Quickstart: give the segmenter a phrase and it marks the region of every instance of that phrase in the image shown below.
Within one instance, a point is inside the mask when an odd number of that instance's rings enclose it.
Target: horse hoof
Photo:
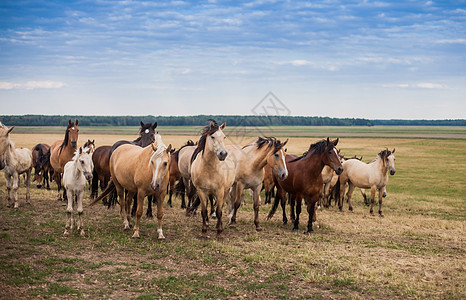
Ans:
[[[81,229],[80,234],[82,236],[86,235],[85,234],[85,233],[84,229]]]
[[[204,241],[208,240],[208,236],[205,234],[201,234],[199,237],[200,240]]]
[[[300,229],[298,228],[294,228],[293,227],[292,232],[296,232]]]
[[[305,231],[304,234],[309,235],[313,234],[315,232],[313,231]]]
[[[384,215],[381,213],[378,215],[382,218],[384,218]]]
[[[152,215],[148,215],[146,216],[148,220],[149,219],[152,220],[153,218],[153,216]]]
[[[256,230],[258,232],[260,232],[264,230],[260,227],[257,227]]]
[[[63,235],[66,237],[69,236],[69,231],[67,230],[66,229]]]
[[[133,239],[139,239],[140,237],[138,232],[134,232],[132,236]]]

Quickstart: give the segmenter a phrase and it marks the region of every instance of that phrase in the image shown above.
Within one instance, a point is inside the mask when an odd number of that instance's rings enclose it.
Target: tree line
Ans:
[[[141,121],[146,122],[152,122],[157,121],[160,126],[202,126],[206,125],[208,119],[213,119],[219,122],[225,122],[230,126],[378,126],[466,126],[466,120],[462,119],[450,120],[373,120],[358,118],[341,118],[319,117],[289,116],[260,116],[252,115],[248,116],[230,115],[207,115],[185,116],[154,116],[150,115],[142,116],[87,116],[65,115],[1,115],[0,122],[9,126],[66,126],[69,120],[79,120],[79,125],[84,126],[139,126]]]

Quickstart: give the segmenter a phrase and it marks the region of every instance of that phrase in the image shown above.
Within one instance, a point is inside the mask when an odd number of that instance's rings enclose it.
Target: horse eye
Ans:
[[[276,153],[275,155],[274,153],[274,157],[277,158],[280,156]]]
[[[82,165],[83,163],[84,165],[84,161],[80,161]]]
[[[163,166],[165,167],[169,164],[167,162],[164,162]]]
[[[213,136],[210,137],[213,139],[215,139],[215,137]]]

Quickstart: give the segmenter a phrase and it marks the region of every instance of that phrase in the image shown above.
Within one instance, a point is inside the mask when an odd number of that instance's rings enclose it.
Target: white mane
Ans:
[[[167,147],[163,142],[161,136],[158,134],[156,134],[155,137],[157,145],[157,147],[156,151],[154,151],[149,160],[149,165],[148,163],[149,167],[151,162],[154,158],[161,156],[163,153],[167,148]]]

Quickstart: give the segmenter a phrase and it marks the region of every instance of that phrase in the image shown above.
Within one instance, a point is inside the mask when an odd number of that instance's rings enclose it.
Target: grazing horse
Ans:
[[[307,210],[309,215],[307,227],[307,233],[313,233],[312,223],[315,216],[315,208],[323,189],[322,171],[325,165],[329,165],[337,174],[341,174],[343,170],[337,151],[335,147],[338,143],[338,139],[331,141],[327,137],[327,140],[323,140],[311,145],[306,154],[302,156],[287,162],[288,176],[285,180],[281,181],[277,180],[277,193],[280,199],[284,199],[286,191],[296,199],[296,215],[293,230],[299,230],[299,217],[301,210],[301,202],[303,198],[307,206]]]
[[[62,200],[62,197],[60,193],[61,187],[61,176],[63,173],[65,164],[71,160],[72,160],[77,149],[77,145],[79,129],[78,126],[79,121],[77,119],[74,124],[70,119],[66,129],[65,136],[63,141],[57,141],[53,144],[51,146],[49,150],[50,154],[50,162],[52,167],[54,171],[54,179],[57,184],[58,188],[58,200]],[[63,193],[66,201],[66,189]]]
[[[12,201],[14,204],[14,209],[19,207],[18,197],[19,175],[26,173],[26,185],[27,189],[26,196],[26,202],[30,205],[30,183],[32,167],[32,153],[30,149],[24,148],[16,149],[10,138],[10,132],[15,128],[13,127],[9,128],[0,123],[0,157],[2,158],[4,171],[6,182],[8,197],[7,207],[10,207]]]
[[[203,222],[201,238],[207,238],[208,221],[207,204],[210,195],[214,196],[217,201],[216,215],[217,219],[217,239],[223,239],[223,235],[222,212],[224,200],[227,195],[230,188],[233,184],[235,179],[235,163],[229,156],[224,144],[225,137],[223,130],[225,127],[225,123],[219,126],[214,120],[209,120],[210,124],[203,129],[197,147],[194,151],[191,158],[191,179],[193,184],[196,188],[201,204]]]
[[[64,235],[68,236],[70,232],[74,229],[73,208],[75,207],[78,214],[77,225],[77,229],[80,235],[84,235],[83,223],[82,220],[83,208],[82,204],[85,190],[86,182],[92,179],[93,164],[91,157],[91,148],[85,148],[86,150],[80,147],[76,152],[72,160],[66,163],[64,167],[63,179],[63,185],[67,193],[67,197],[68,203],[66,211],[67,211],[67,219],[65,227]]]
[[[89,205],[93,205],[116,188],[124,221],[124,226],[125,230],[129,230],[130,226],[130,209],[133,196],[137,194],[137,203],[136,220],[134,228],[133,238],[139,238],[139,224],[143,209],[144,198],[149,195],[153,195],[157,199],[158,239],[165,239],[162,229],[163,207],[163,201],[167,191],[169,175],[169,168],[171,144],[168,147],[164,145],[161,136],[157,134],[155,138],[155,142],[144,148],[131,144],[124,144],[117,148],[112,154],[110,158],[110,164],[111,180],[105,191]],[[125,188],[128,192],[125,200]]]
[[[43,184],[48,190],[50,189],[49,180],[49,174],[54,174],[51,172],[50,159],[50,154],[47,150],[51,147],[47,144],[37,144],[32,150],[33,159],[34,177],[33,181],[36,182],[37,188],[41,188]]]
[[[356,159],[349,159],[343,163],[344,170],[340,177],[339,209],[342,210],[344,193],[347,182],[349,186],[347,194],[349,206],[349,210],[354,211],[351,202],[351,197],[355,187],[371,190],[371,199],[370,214],[373,215],[373,206],[375,199],[375,194],[377,190],[379,193],[379,213],[380,217],[383,217],[382,210],[382,200],[388,180],[388,172],[392,175],[394,175],[396,171],[395,166],[395,148],[390,152],[387,148],[379,153],[376,159],[367,164]]]
[[[226,146],[229,154],[235,162],[236,166],[235,182],[232,187],[229,197],[230,219],[229,226],[232,227],[236,226],[236,214],[244,197],[244,189],[251,189],[252,193],[254,213],[254,223],[256,227],[256,231],[261,231],[259,220],[260,193],[264,177],[264,167],[268,164],[276,174],[279,180],[283,180],[289,175],[285,163],[285,154],[283,147],[288,140],[283,143],[276,139],[271,137],[264,138],[259,137],[255,142],[242,148],[242,149],[232,145]]]

